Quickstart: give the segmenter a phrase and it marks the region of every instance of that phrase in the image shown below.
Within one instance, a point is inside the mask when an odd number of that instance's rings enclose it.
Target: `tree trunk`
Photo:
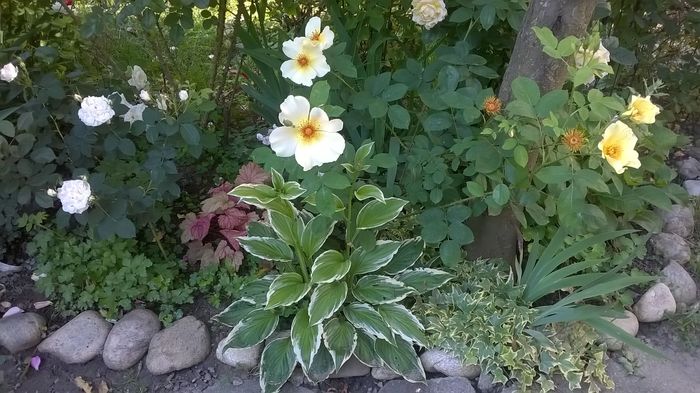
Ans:
[[[567,74],[566,65],[559,60],[551,58],[542,51],[542,47],[531,27],[548,27],[558,39],[571,35],[580,36],[585,33],[598,0],[532,0],[530,4],[517,37],[515,45],[499,91],[499,98],[505,104],[511,99],[511,82],[520,75],[535,80],[543,93],[563,87]],[[475,234],[475,241],[466,247],[468,257],[473,260],[480,258],[501,258],[510,263],[514,263],[520,251],[522,254],[522,237],[516,220],[511,209],[507,208],[498,216],[482,216],[470,218],[468,224]]]
[[[542,51],[542,46],[532,30],[533,26],[542,27],[548,27],[559,40],[570,35],[580,36],[585,33],[598,0],[532,0],[528,9],[517,37],[515,45],[499,91],[499,97],[505,104],[511,99],[511,82],[520,75],[535,80],[543,93],[562,87],[567,75],[566,65],[559,60],[551,58]]]

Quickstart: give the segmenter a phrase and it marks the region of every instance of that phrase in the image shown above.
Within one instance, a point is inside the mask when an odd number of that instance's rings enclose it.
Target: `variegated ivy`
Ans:
[[[267,223],[253,222],[248,227],[248,236],[239,238],[240,244],[249,253],[263,259],[276,262],[277,273],[266,276],[242,288],[242,296],[213,319],[233,328],[226,339],[226,348],[244,348],[266,342],[261,361],[260,384],[263,392],[277,392],[288,379],[298,363],[309,380],[320,382],[341,367],[352,355],[369,366],[385,366],[410,381],[425,381],[425,374],[413,345],[425,346],[424,328],[416,317],[400,302],[405,299],[440,287],[452,277],[441,270],[415,266],[423,254],[424,242],[420,237],[401,241],[378,240],[378,231],[400,214],[407,202],[397,198],[386,197],[378,187],[358,180],[367,168],[373,145],[367,144],[357,150],[349,162],[322,176],[343,176],[347,178],[346,186],[331,193],[308,192],[295,182],[286,182],[277,171],[272,170],[272,186],[261,184],[242,184],[230,192],[248,204],[266,209]],[[291,332],[287,335],[273,335],[282,324],[280,319],[291,318]],[[302,196],[305,209],[300,210],[291,202]]]

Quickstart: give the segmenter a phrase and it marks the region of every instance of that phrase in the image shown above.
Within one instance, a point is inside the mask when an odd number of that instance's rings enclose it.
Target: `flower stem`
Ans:
[[[159,248],[164,260],[165,260],[169,259],[164,249],[159,237],[157,235],[152,223],[149,223],[149,227],[151,231],[153,237]]]

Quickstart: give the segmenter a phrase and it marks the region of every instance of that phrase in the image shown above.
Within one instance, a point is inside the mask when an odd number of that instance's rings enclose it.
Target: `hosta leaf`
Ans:
[[[267,344],[262,354],[261,359],[260,370],[261,374],[260,379],[260,385],[263,393],[271,393],[276,392],[284,385],[291,375],[296,365],[296,357],[293,350],[293,346],[290,337],[286,337],[273,340]]]
[[[243,237],[239,237],[238,240],[242,247],[249,253],[257,257],[267,260],[273,261],[288,262],[292,261],[294,256],[292,250],[284,241],[275,238],[261,237],[245,236]]]
[[[364,303],[353,303],[343,307],[343,312],[348,321],[353,324],[356,328],[362,330],[371,336],[381,338],[391,342],[395,340],[392,332],[379,313],[369,305]]]
[[[357,247],[350,257],[352,265],[352,274],[364,274],[376,271],[381,268],[387,265],[398,251],[401,244],[401,242],[391,241],[378,241],[373,249],[368,251],[361,247]]]
[[[315,383],[318,383],[327,379],[334,370],[335,372],[335,366],[333,358],[325,345],[321,342],[319,349],[313,359],[309,368],[306,372],[308,379]]]
[[[358,280],[352,290],[354,297],[361,301],[372,304],[381,304],[398,302],[415,291],[411,288],[406,286],[401,282],[386,276],[374,275],[367,275]]]
[[[332,232],[335,224],[335,222],[324,216],[316,216],[308,222],[303,232],[301,239],[301,247],[304,253],[307,257],[311,257],[320,249]]]
[[[231,303],[228,307],[218,314],[214,315],[211,319],[217,322],[230,327],[234,327],[252,311],[259,308],[252,299],[244,298]]]
[[[272,334],[277,326],[280,317],[272,310],[258,309],[251,312],[235,326],[226,338],[226,343],[224,348],[246,348],[260,343]]]
[[[302,235],[303,227],[301,220],[292,218],[276,211],[269,211],[269,223],[279,238],[289,245],[294,245],[299,244]]]
[[[378,311],[385,321],[393,331],[401,336],[405,340],[409,342],[413,341],[424,347],[426,346],[426,341],[424,333],[424,328],[416,316],[411,313],[406,307],[398,304],[386,304],[378,306]]]
[[[384,340],[377,340],[375,343],[375,348],[378,355],[389,369],[404,377],[407,381],[414,382],[425,382],[425,372],[419,359],[412,345],[400,338],[396,338],[396,345]]]
[[[276,279],[278,275],[269,274],[263,277],[254,281],[248,283],[242,286],[240,296],[242,298],[248,298],[254,301],[256,305],[260,306],[264,306],[267,298],[267,293],[272,282]]]
[[[322,324],[310,325],[309,322],[308,309],[302,308],[297,313],[292,323],[291,330],[291,338],[294,350],[297,360],[301,365],[305,373],[310,366],[312,360],[316,354],[321,343],[322,333]]]
[[[396,254],[394,255],[389,263],[381,269],[381,272],[387,274],[391,275],[399,273],[411,267],[423,254],[425,243],[421,237],[417,237],[410,239],[404,240],[401,244]]]
[[[346,298],[347,294],[347,284],[343,281],[322,284],[316,287],[311,296],[309,307],[309,323],[312,325],[318,324],[334,314],[342,305]]]
[[[404,283],[405,285],[414,289],[419,293],[424,293],[434,289],[438,288],[454,277],[450,274],[440,270],[429,268],[421,268],[417,269],[409,270],[403,272],[396,276],[396,279]]]
[[[355,196],[359,201],[363,201],[369,198],[373,198],[381,202],[385,202],[385,198],[383,192],[376,185],[366,184],[359,187],[355,192]]]
[[[323,335],[325,344],[329,351],[334,363],[335,370],[338,370],[353,353],[357,344],[357,333],[353,325],[346,321],[334,318],[329,320],[325,323]]]
[[[396,218],[404,207],[408,202],[398,198],[386,198],[384,202],[376,200],[373,200],[364,205],[360,210],[356,219],[357,229],[370,229],[379,227]]]
[[[338,280],[344,277],[349,271],[351,264],[341,253],[335,250],[328,250],[319,255],[315,260],[312,266],[311,273],[311,281],[314,283],[324,283]]]
[[[370,367],[379,367],[383,366],[382,360],[378,357],[375,348],[375,339],[369,336],[364,333],[357,331],[357,343],[355,347],[354,354],[360,362]]]
[[[267,293],[267,298],[266,309],[271,309],[277,307],[290,305],[295,303],[305,296],[310,289],[310,284],[304,282],[303,278],[297,273],[288,272],[280,275],[273,281]]]

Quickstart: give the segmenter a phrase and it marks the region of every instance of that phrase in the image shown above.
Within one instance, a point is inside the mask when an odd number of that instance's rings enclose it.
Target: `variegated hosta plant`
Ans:
[[[402,240],[379,240],[378,233],[383,226],[396,218],[407,202],[401,199],[385,197],[379,188],[358,180],[363,171],[370,168],[365,162],[372,150],[372,144],[359,148],[352,163],[342,164],[343,171],[330,172],[319,176],[340,175],[347,177],[347,186],[327,195],[320,192],[307,193],[297,182],[286,182],[278,172],[272,171],[273,186],[261,184],[243,184],[230,192],[246,203],[266,209],[266,224],[255,222],[248,226],[248,236],[239,238],[240,244],[249,253],[263,259],[276,262],[278,273],[265,276],[242,289],[242,297],[216,316],[216,320],[233,328],[226,340],[226,348],[246,348],[266,342],[262,355],[260,381],[263,392],[277,392],[289,377],[298,363],[310,381],[320,382],[341,367],[352,355],[369,366],[385,366],[411,381],[424,381],[426,376],[413,346],[425,346],[424,328],[415,316],[400,302],[409,296],[420,294],[439,287],[450,279],[451,275],[439,270],[414,266],[423,254],[424,243],[421,238]],[[327,215],[311,213],[322,210],[327,198],[336,206]],[[290,334],[274,334],[286,321],[285,317],[291,319]],[[303,202],[309,210],[297,210],[292,201],[308,193]]]

